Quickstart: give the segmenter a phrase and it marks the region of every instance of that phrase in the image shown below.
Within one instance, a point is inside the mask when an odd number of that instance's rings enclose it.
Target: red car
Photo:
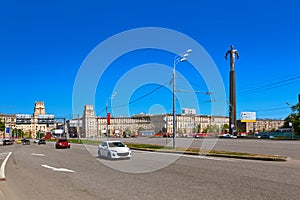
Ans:
[[[70,142],[66,139],[58,139],[55,145],[56,149],[61,148],[70,148]]]

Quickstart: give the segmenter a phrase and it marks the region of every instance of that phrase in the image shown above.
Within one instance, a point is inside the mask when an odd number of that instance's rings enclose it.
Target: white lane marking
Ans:
[[[226,161],[237,162],[239,161],[234,159],[228,158],[214,157],[199,155],[195,155],[179,154],[168,153],[158,152],[149,152],[145,151],[131,150],[134,152],[142,154],[144,153],[145,154],[154,154],[167,155],[181,157],[195,158],[200,159],[212,160],[221,161]]]
[[[42,154],[32,153],[33,156],[42,156],[42,157],[46,155]]]
[[[74,171],[69,169],[63,168],[57,168],[47,165],[40,165],[45,168],[52,169],[53,171],[66,172],[71,172],[72,173],[76,171]]]
[[[5,159],[4,160],[1,165],[0,172],[0,180],[5,180],[5,170],[6,164],[9,158],[12,153],[13,152],[9,152]]]

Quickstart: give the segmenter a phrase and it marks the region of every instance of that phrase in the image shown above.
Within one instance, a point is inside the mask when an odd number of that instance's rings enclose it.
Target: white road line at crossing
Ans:
[[[47,165],[40,165],[45,168],[52,169],[53,171],[64,172],[71,172],[72,173],[76,171],[74,171],[69,169],[63,168],[57,168]]]
[[[33,156],[40,156],[44,157],[46,155],[42,154],[32,153]]]

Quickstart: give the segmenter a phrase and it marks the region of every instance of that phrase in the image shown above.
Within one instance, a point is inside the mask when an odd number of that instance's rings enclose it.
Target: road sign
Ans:
[[[5,132],[6,133],[10,133],[10,127],[6,127]]]

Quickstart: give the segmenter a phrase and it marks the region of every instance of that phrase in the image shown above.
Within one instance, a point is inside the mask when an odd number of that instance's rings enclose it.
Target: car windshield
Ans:
[[[125,147],[125,145],[121,142],[109,142],[108,145],[109,143],[109,147]]]
[[[68,142],[68,140],[66,139],[60,139],[59,142]]]

